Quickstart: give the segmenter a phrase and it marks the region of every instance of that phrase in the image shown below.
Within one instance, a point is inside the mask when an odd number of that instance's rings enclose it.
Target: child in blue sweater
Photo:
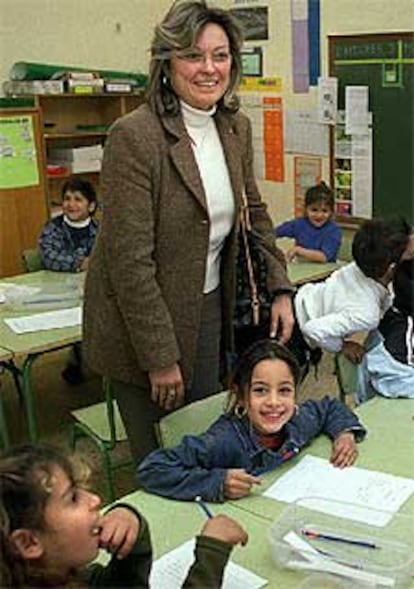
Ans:
[[[286,256],[288,263],[297,255],[309,261],[316,262],[335,262],[340,248],[342,235],[339,226],[332,220],[334,209],[334,195],[332,190],[323,182],[310,188],[306,191],[304,216],[283,223],[275,228],[276,237],[289,237],[295,239],[295,245],[286,252]]]
[[[358,454],[356,443],[364,438],[366,432],[354,413],[338,400],[325,397],[321,400],[308,400],[298,406],[296,402],[296,388],[299,380],[300,372],[296,359],[288,350],[274,340],[269,339],[257,341],[245,351],[236,367],[230,392],[229,410],[215,421],[204,434],[185,436],[177,447],[155,450],[145,458],[138,467],[137,475],[139,483],[148,491],[176,499],[191,500],[200,495],[205,500],[218,502],[227,499],[237,499],[248,495],[254,485],[260,484],[260,475],[274,469],[295,456],[317,435],[325,432],[332,440],[331,462],[334,466],[342,468],[353,464]]]

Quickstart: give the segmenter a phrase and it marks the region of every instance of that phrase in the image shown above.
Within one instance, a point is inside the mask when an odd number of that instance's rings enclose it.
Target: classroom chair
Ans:
[[[340,351],[334,355],[334,374],[336,375],[339,391],[339,396],[341,401],[346,402],[351,396],[354,400],[357,386],[357,376],[358,366],[349,361]]]
[[[97,447],[100,452],[105,478],[106,492],[105,497],[107,502],[112,502],[115,498],[112,471],[116,468],[122,467],[133,463],[132,456],[114,461],[112,458],[112,452],[118,443],[123,442],[127,442],[127,436],[116,400],[113,399],[112,388],[109,381],[104,378],[103,385],[105,400],[101,402],[79,409],[72,411],[70,416],[74,419],[70,429],[70,445],[74,449],[79,438],[86,437],[90,439]]]
[[[189,404],[165,416],[155,425],[158,442],[161,447],[172,447],[178,444],[181,440],[183,436],[188,434],[197,435],[203,433],[226,409],[228,395],[228,391],[223,391],[198,401]]]
[[[33,248],[31,249],[27,249],[23,250],[22,255],[22,261],[23,267],[25,272],[35,272],[44,269],[44,267],[39,248]]]

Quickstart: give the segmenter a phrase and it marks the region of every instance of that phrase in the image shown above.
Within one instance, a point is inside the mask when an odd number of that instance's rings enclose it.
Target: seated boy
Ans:
[[[402,258],[410,244],[411,227],[403,219],[394,219],[386,220],[377,218],[365,222],[355,234],[352,247],[354,261],[336,271],[324,281],[306,284],[300,288],[295,296],[294,305],[297,321],[292,338],[288,346],[297,356],[301,364],[306,364],[313,350],[322,349],[332,352],[343,351],[346,357],[357,364],[362,359],[363,349],[360,344],[352,341],[353,334],[360,332],[368,332],[378,327],[380,320],[391,304],[391,294],[388,288],[396,265]]]
[[[78,272],[87,270],[89,258],[99,225],[92,217],[96,209],[97,203],[95,190],[91,183],[79,177],[71,177],[64,184],[62,188],[62,214],[49,220],[43,229],[38,242],[43,263],[46,269],[63,272]],[[69,384],[76,385],[81,383],[84,379],[82,368],[81,344],[74,344],[70,358],[66,367],[62,372],[62,376]]]
[[[66,181],[62,188],[62,206],[63,214],[49,220],[44,227],[38,241],[43,263],[46,269],[50,270],[68,272],[77,272],[87,269],[88,262],[98,227],[97,223],[92,217],[96,209],[97,203],[95,190],[91,183],[79,177],[72,177]]]
[[[393,280],[394,297],[392,306],[385,314],[377,329],[369,335],[367,343],[367,350],[358,369],[358,385],[356,395],[356,401],[361,402],[365,401],[377,393],[391,398],[400,397],[407,397],[414,398],[414,260],[406,260],[398,264]]]

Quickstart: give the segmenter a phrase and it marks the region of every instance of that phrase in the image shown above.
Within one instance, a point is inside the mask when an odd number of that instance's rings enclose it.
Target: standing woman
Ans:
[[[269,262],[268,284],[275,293],[270,330],[284,341],[289,339],[293,321],[290,284],[286,275],[283,254],[275,247],[271,221],[261,200],[254,177],[250,121],[239,112],[235,92],[241,72],[242,31],[228,11],[210,7],[203,1],[176,2],[155,30],[151,51],[150,76],[145,104],[115,122],[106,143],[102,172],[103,219],[87,275],[84,320],[84,335],[87,359],[91,368],[111,379],[134,456],[138,461],[157,445],[153,425],[166,412],[221,390],[220,369],[225,353],[232,350],[238,222],[243,189],[247,194],[252,225],[264,235],[274,249],[274,257]]]

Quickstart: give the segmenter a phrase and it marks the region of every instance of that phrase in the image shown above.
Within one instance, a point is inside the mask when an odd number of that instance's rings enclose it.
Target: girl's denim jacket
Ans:
[[[318,434],[325,432],[332,440],[345,431],[352,431],[359,442],[366,436],[366,431],[354,413],[338,400],[325,397],[321,400],[308,400],[301,404],[295,414],[285,426],[286,437],[281,449],[274,451],[264,448],[260,443],[247,417],[239,418],[232,413],[222,414],[203,435],[187,435],[176,447],[156,450],[147,456],[138,466],[137,475],[139,483],[148,491],[168,497],[183,500],[192,500],[199,495],[205,500],[215,502],[224,501],[224,483],[227,469],[240,468],[256,476],[272,470],[295,455]]]

